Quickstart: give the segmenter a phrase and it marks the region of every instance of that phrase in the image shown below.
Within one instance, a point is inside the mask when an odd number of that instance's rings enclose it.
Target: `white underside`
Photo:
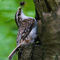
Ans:
[[[37,33],[37,27],[35,26],[31,31],[29,35],[32,39],[31,42],[32,44],[37,36],[36,31]]]
[[[35,19],[33,17],[29,17],[24,14],[22,10],[21,11],[21,15],[20,16],[22,20],[30,18]]]
[[[24,14],[22,10],[21,11],[21,15],[20,16],[22,20],[27,19],[29,18]]]

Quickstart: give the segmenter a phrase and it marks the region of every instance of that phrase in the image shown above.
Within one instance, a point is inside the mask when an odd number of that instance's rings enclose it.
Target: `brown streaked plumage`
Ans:
[[[23,41],[24,40],[30,32],[34,26],[35,24],[35,20],[30,18],[29,19],[25,19],[22,21],[18,31],[17,40],[17,45],[22,42],[20,42],[22,38]]]

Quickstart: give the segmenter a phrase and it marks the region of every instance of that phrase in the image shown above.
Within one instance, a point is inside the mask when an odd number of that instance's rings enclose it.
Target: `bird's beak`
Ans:
[[[21,6],[19,7],[17,8],[20,9],[23,7]]]

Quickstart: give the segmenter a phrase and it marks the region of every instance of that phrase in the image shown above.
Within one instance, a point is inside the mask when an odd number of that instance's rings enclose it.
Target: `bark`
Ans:
[[[22,47],[23,48],[19,50],[22,52],[18,52],[18,60],[33,60],[33,52],[35,44],[35,43],[31,44],[30,44],[26,46]]]
[[[35,45],[34,57],[34,60],[36,59],[37,60],[60,60],[60,47],[59,49],[60,45],[60,11],[59,2],[60,0],[59,1],[55,0],[57,1],[53,0],[33,0],[35,5],[35,7],[39,16],[40,19],[38,21],[38,26],[37,24],[38,28],[38,36],[41,42],[41,45],[36,47]],[[36,49],[37,49],[37,50],[36,51]],[[36,56],[35,57],[35,55],[36,55]],[[38,57],[37,58],[37,56],[38,56]],[[40,56],[40,57],[39,58],[39,56]]]

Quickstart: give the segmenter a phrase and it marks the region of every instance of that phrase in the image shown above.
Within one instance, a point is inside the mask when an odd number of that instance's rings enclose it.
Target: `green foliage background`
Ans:
[[[19,5],[19,2],[23,1],[21,0],[0,0],[0,60],[9,60],[7,58],[10,53],[16,46],[16,41],[18,29],[17,27],[14,19],[15,19],[15,14],[18,9]],[[28,16],[30,16],[34,17],[35,16],[35,12],[34,8],[35,10],[33,0],[22,0],[26,2],[25,7],[23,9],[24,13]],[[17,56],[16,54],[12,60],[18,60],[17,57]]]

